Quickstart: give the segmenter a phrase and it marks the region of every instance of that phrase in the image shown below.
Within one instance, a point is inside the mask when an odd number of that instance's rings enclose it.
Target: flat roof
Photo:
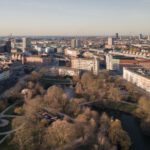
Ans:
[[[150,70],[148,69],[146,69],[142,67],[126,67],[126,69],[131,71],[137,74],[147,78],[150,79]]]

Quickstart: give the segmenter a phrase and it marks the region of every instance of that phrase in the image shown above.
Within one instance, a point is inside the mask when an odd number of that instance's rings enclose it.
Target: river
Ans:
[[[121,120],[122,126],[125,131],[127,131],[131,139],[132,143],[131,150],[150,150],[150,137],[145,136],[142,132],[140,128],[140,126],[136,118],[132,116],[132,115],[117,111],[111,110],[106,110],[106,111],[109,115],[111,117]],[[102,111],[99,109],[97,108],[95,109],[101,113]]]
[[[129,135],[131,139],[132,143],[131,150],[150,150],[150,137],[145,136],[142,132],[140,128],[140,126],[136,118],[129,114],[124,113],[119,111],[111,110],[102,110],[99,108],[94,107],[93,109],[94,109],[100,113],[105,112],[106,112],[110,115],[108,116],[121,120],[123,129],[128,132]],[[75,93],[74,94],[74,89],[69,87],[65,87],[64,90],[68,95],[70,99],[71,98],[74,97]]]

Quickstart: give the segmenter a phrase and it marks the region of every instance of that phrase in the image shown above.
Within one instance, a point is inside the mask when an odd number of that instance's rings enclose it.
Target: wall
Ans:
[[[150,78],[147,78],[137,73],[131,71],[126,68],[124,68],[123,71],[123,78],[132,83],[137,85],[139,87],[147,91],[148,92],[150,92]]]

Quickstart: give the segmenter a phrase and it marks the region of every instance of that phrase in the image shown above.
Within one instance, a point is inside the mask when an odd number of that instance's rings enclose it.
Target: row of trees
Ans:
[[[141,127],[145,135],[146,135],[150,136],[150,98],[145,96],[143,96],[139,98],[138,103],[138,107],[135,112],[138,117],[141,118]]]
[[[111,78],[108,73],[109,72],[102,72],[100,75],[96,76],[95,76],[90,73],[84,73],[81,78],[77,81],[75,89],[77,94],[85,96],[89,98],[89,100],[97,100],[110,99],[115,101],[119,101],[123,100],[124,96],[123,98],[122,91],[116,85],[115,87],[114,80],[113,82]]]

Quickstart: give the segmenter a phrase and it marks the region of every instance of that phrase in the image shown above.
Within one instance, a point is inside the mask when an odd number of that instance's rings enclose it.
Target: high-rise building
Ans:
[[[139,40],[143,39],[143,35],[141,33],[139,36]]]
[[[10,53],[11,51],[11,42],[10,38],[7,42],[6,40],[5,52],[6,52]]]
[[[109,37],[108,40],[108,44],[109,46],[113,46],[114,44],[114,39],[111,37]]]
[[[21,49],[23,52],[29,49],[30,45],[30,42],[28,38],[23,37],[23,38],[12,39],[11,42],[11,48],[14,49],[14,48]]]
[[[81,70],[90,71],[94,74],[97,75],[99,72],[99,60],[96,58],[72,58],[71,61],[71,68],[77,69]]]
[[[71,42],[71,47],[74,48],[80,48],[81,46],[80,40],[76,39],[72,39]]]
[[[148,35],[148,41],[150,41],[150,35]]]
[[[119,39],[119,33],[116,33],[116,39]]]

